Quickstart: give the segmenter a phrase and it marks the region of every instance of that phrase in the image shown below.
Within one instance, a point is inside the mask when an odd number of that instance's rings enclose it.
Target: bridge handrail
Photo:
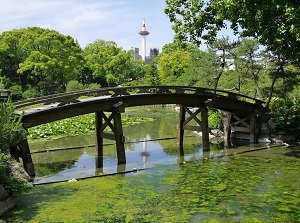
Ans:
[[[244,95],[224,90],[218,90],[207,88],[196,87],[182,86],[174,86],[156,85],[154,86],[139,86],[115,87],[111,87],[89,90],[85,90],[73,92],[56,94],[25,100],[19,101],[14,103],[15,108],[21,108],[31,106],[33,105],[59,103],[59,105],[64,105],[66,104],[79,102],[79,97],[86,96],[90,96],[94,97],[101,96],[109,96],[113,97],[120,96],[135,94],[148,94],[152,93],[161,94],[185,94],[208,95],[213,95],[213,96],[230,98],[238,100],[246,100],[251,103],[263,106],[264,101]]]

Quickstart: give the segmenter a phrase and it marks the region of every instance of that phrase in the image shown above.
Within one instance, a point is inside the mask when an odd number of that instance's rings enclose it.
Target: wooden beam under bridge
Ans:
[[[19,161],[19,156],[22,160],[23,164],[25,170],[28,174],[30,177],[35,177],[35,170],[31,155],[29,146],[28,141],[27,139],[23,139],[17,146],[11,148],[10,151],[12,156],[18,161]]]
[[[255,113],[255,112],[249,115],[242,115],[232,114],[229,112],[222,112],[222,115],[225,120],[224,125],[224,140],[225,144],[223,144],[227,147],[231,147],[231,138],[235,138],[239,138],[236,135],[236,134],[240,134],[242,133],[249,134],[249,139],[250,143],[257,143],[258,139],[259,131],[259,127],[257,123],[257,118],[258,120],[259,113]],[[235,135],[234,137],[232,135],[233,132]]]
[[[179,119],[178,130],[178,155],[181,157],[185,156],[184,155],[183,145],[184,137],[184,131],[186,130],[190,130],[200,132],[201,130],[202,134],[202,141],[203,149],[206,151],[210,149],[209,146],[209,138],[208,117],[208,111],[207,106],[206,104],[196,109],[198,110],[194,111],[191,111],[188,107],[180,105]],[[188,125],[188,123],[193,120],[196,121],[197,125]],[[200,113],[201,113],[201,120],[196,116]],[[190,117],[186,117],[186,114],[190,115],[188,116]]]
[[[126,163],[126,157],[124,144],[125,140],[123,133],[122,123],[121,118],[121,113],[125,112],[125,108],[122,102],[115,104],[109,111],[104,111],[110,113],[108,117],[106,115],[103,110],[95,113],[96,126],[95,130],[96,136],[96,140],[95,144],[96,148],[96,168],[103,168],[103,139],[108,139],[112,140],[116,142],[117,157],[118,161],[118,165]],[[105,132],[105,127],[109,127],[112,132]]]

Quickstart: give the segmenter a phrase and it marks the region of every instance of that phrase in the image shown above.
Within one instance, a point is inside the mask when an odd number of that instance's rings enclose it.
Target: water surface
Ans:
[[[69,137],[55,140],[35,141],[30,143],[32,151],[50,150],[49,152],[35,153],[33,157],[37,175],[35,183],[40,184],[45,182],[60,181],[75,178],[79,180],[71,183],[66,182],[56,184],[38,185],[29,193],[18,197],[16,208],[4,217],[9,222],[151,222],[285,222],[296,223],[300,221],[300,145],[285,147],[278,146],[270,147],[263,145],[246,145],[234,148],[225,148],[217,144],[212,144],[210,152],[203,152],[200,138],[194,133],[190,133],[185,139],[185,162],[178,163],[176,135],[176,119],[168,118],[158,121],[125,128],[127,166],[118,167],[114,145],[105,146],[104,155],[104,169],[95,168],[94,135],[75,137]],[[103,174],[134,170],[133,168],[144,170],[109,176],[103,176]],[[82,147],[82,148],[51,152],[52,149],[72,147]],[[92,176],[102,176],[96,178],[81,180],[79,179]],[[174,138],[173,139],[157,140],[154,139]]]

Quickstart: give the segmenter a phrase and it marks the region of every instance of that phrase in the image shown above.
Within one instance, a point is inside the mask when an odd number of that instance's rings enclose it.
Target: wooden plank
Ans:
[[[115,134],[111,133],[101,132],[100,135],[101,138],[105,139],[114,140],[115,142],[116,138]]]
[[[197,123],[197,124],[201,126],[201,122],[197,117],[197,116],[201,111],[201,109],[200,108],[196,110],[197,111],[193,113],[193,112],[188,109],[190,108],[185,108],[188,113],[190,116],[184,123],[184,125],[188,124],[191,120],[195,120]]]
[[[250,132],[250,128],[245,127],[231,126],[232,131],[243,132],[248,132],[249,133]]]
[[[100,112],[103,114],[101,115],[103,120],[104,120],[104,122],[101,127],[100,131],[103,132],[108,125],[109,127],[114,133],[114,127],[111,122],[113,118],[113,114],[112,112],[108,118],[107,117],[104,112]]]
[[[250,126],[246,121],[250,120],[249,119],[249,117],[247,117],[241,118],[235,115],[233,116],[236,120],[236,121],[232,123],[236,126],[240,125],[244,125],[246,127],[250,127]]]
[[[197,131],[198,132],[202,131],[202,127],[200,126],[196,126],[184,125],[183,128],[184,130]]]

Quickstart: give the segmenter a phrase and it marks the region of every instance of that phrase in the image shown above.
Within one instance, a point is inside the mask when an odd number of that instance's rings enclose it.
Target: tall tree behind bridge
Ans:
[[[10,85],[18,84],[22,86],[22,91],[35,89],[39,94],[44,95],[55,93],[63,91],[67,82],[73,79],[76,79],[80,73],[84,62],[83,60],[82,51],[78,44],[72,37],[62,35],[56,31],[37,27],[30,27],[30,28],[8,31],[3,33],[0,37],[0,67],[2,70],[1,75],[7,78],[11,81]]]
[[[169,16],[170,20],[173,24],[173,28],[175,32],[175,40],[182,42],[193,42],[199,44],[204,41],[212,42],[217,39],[217,34],[224,28],[228,26],[233,30],[235,34],[241,37],[254,37],[274,55],[279,55],[280,61],[284,61],[284,65],[280,62],[274,72],[270,73],[272,76],[272,81],[269,87],[268,105],[272,97],[275,83],[282,74],[286,74],[282,68],[287,64],[300,65],[300,12],[299,1],[291,0],[282,1],[272,0],[268,1],[254,0],[237,0],[233,1],[225,0],[180,0],[166,0],[167,6],[164,12]]]
[[[153,61],[156,65],[158,71],[158,75],[160,83],[163,84],[182,85],[191,86],[206,87],[213,88],[214,78],[218,74],[219,61],[215,52],[208,52],[200,50],[195,44],[183,44],[171,43],[164,46],[161,53]]]
[[[182,41],[191,41],[199,43],[203,40],[213,41],[221,29],[226,27],[228,22],[230,22],[230,26],[236,34],[245,37],[253,37],[258,39],[261,44],[265,46],[270,50],[279,54],[295,63],[300,63],[300,12],[299,1],[293,0],[287,0],[283,1],[273,0],[266,1],[258,0],[237,0],[233,1],[223,0],[180,0],[166,0],[167,5],[165,12],[173,23],[173,28],[176,34],[175,39]]]
[[[121,84],[127,84],[135,80],[141,79],[144,75],[144,69],[145,63],[141,60],[133,60],[133,56],[131,51],[127,51],[118,46],[114,41],[97,40],[89,45],[84,49],[84,54],[87,62],[86,66],[91,70],[93,75],[95,79],[100,79],[101,83],[100,82],[101,86],[115,86]]]

